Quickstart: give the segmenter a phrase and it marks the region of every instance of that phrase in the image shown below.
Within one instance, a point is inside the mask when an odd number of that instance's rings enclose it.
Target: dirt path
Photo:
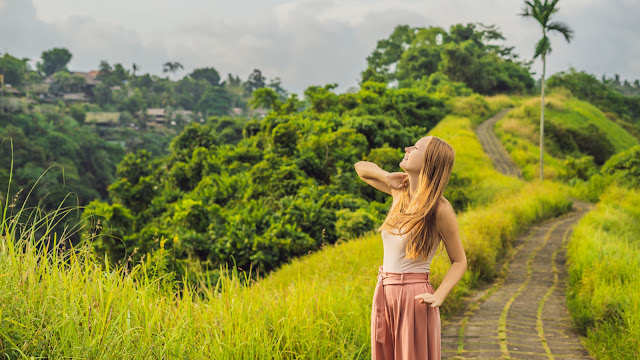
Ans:
[[[571,212],[535,225],[528,232],[517,238],[503,266],[503,275],[486,289],[480,291],[467,304],[465,311],[442,323],[442,359],[592,359],[581,344],[579,337],[573,330],[567,309],[565,292],[567,275],[565,267],[566,242],[570,236],[573,226],[594,205],[574,199],[574,205]]]
[[[484,150],[492,160],[496,169],[503,174],[515,176],[522,179],[521,170],[514,164],[509,155],[495,135],[493,131],[493,127],[497,121],[503,118],[510,109],[509,108],[502,110],[489,119],[485,121],[476,128],[475,132]]]

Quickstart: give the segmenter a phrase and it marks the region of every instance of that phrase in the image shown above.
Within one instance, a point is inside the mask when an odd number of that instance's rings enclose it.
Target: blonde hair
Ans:
[[[409,186],[403,188],[399,198],[395,205],[391,208],[384,221],[377,231],[392,230],[405,231],[395,235],[402,235],[413,232],[407,243],[405,259],[428,259],[429,254],[440,244],[441,236],[436,226],[436,212],[439,201],[444,200],[442,196],[449,182],[455,158],[455,151],[449,144],[439,138],[432,136],[425,149],[425,160],[419,173],[417,189],[412,200],[409,196]]]

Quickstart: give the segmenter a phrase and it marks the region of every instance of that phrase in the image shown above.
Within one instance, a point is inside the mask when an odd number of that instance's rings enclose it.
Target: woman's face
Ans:
[[[399,165],[403,169],[408,173],[419,173],[422,167],[425,160],[425,154],[426,146],[431,139],[433,137],[431,136],[420,138],[413,146],[405,147],[405,156]]]

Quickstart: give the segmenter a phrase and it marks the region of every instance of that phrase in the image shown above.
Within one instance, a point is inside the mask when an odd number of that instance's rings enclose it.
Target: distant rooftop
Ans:
[[[120,112],[87,112],[86,115],[85,123],[106,124],[116,124],[119,122]]]

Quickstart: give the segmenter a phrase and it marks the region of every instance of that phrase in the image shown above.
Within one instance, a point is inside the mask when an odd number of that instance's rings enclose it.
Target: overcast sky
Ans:
[[[358,84],[361,71],[366,68],[366,58],[375,47],[378,40],[388,37],[396,25],[448,27],[455,23],[480,22],[497,25],[506,38],[505,45],[513,47],[522,58],[530,58],[541,35],[537,22],[518,16],[524,1],[508,0],[419,0],[352,0],[340,1],[318,0],[248,0],[244,1],[186,0],[0,0],[0,52],[7,52],[16,57],[38,59],[43,51],[55,47],[66,47],[74,55],[68,67],[73,71],[96,70],[101,59],[113,64],[119,62],[129,70],[135,62],[143,73],[162,74],[162,63],[176,60],[185,66],[178,78],[198,67],[215,67],[224,78],[228,72],[246,79],[253,69],[258,68],[268,80],[279,76],[287,90],[301,94],[307,86],[339,83],[339,93]],[[548,60],[546,71],[550,74],[573,67],[600,76],[604,74],[611,78],[616,72],[624,79],[634,80],[640,77],[640,0],[560,0],[557,19],[566,22],[575,32],[575,39],[569,44],[559,35],[551,36],[553,50]],[[534,62],[533,70],[541,74],[541,61]]]

